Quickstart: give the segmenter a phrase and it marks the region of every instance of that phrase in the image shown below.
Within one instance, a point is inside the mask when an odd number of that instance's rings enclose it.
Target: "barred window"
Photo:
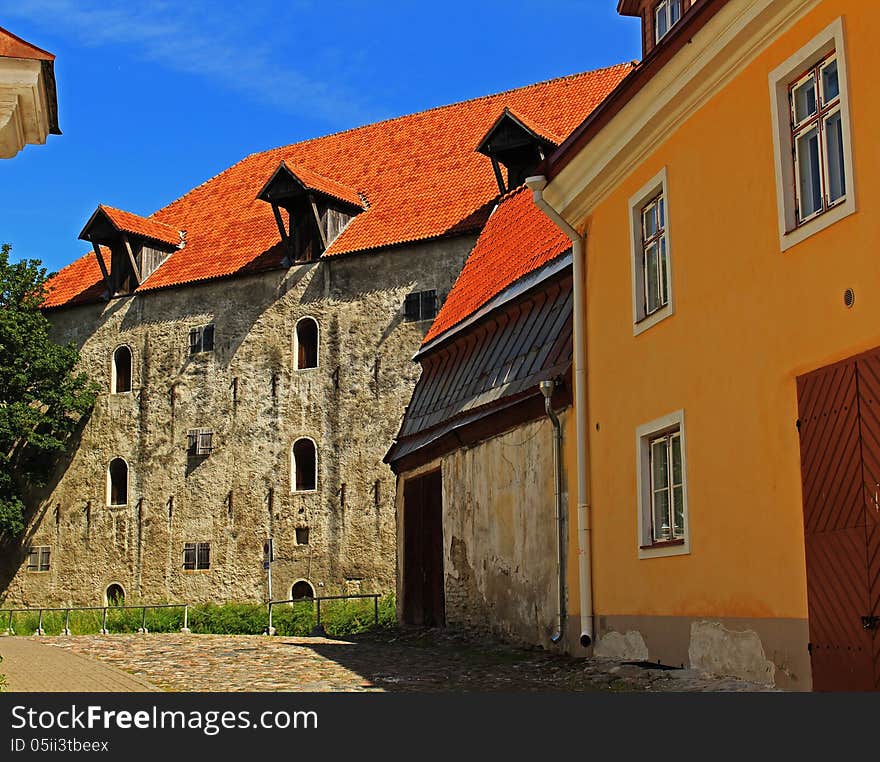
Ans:
[[[210,542],[190,542],[184,544],[184,557],[183,568],[186,570],[206,570],[210,568]]]
[[[47,572],[50,568],[50,546],[31,546],[28,551],[27,564],[27,571],[32,572]]]

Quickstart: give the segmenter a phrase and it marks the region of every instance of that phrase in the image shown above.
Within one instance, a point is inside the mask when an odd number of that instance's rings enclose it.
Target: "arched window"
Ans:
[[[318,367],[318,353],[319,331],[317,322],[308,316],[299,320],[296,325],[296,370],[314,368]]]
[[[295,491],[316,491],[317,479],[317,460],[315,443],[311,439],[301,438],[294,443],[292,453],[293,486]]]
[[[110,505],[126,505],[128,501],[128,466],[125,460],[121,458],[115,458],[109,463],[108,474],[108,501]]]
[[[113,357],[112,380],[112,393],[123,393],[131,391],[132,379],[132,355],[129,347],[122,345],[115,350]]]
[[[123,606],[125,601],[125,592],[121,585],[113,582],[106,590],[105,597],[107,606]]]
[[[308,599],[313,599],[315,595],[313,586],[308,581],[300,580],[293,585],[291,589],[291,600]]]

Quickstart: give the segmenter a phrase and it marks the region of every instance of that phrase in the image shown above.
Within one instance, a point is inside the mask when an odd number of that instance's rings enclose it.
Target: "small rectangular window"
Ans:
[[[684,415],[682,410],[638,428],[637,433],[638,457],[639,553],[642,558],[686,553],[690,552],[688,532],[687,495],[684,437]]]
[[[207,325],[191,329],[189,333],[189,352],[191,356],[202,352],[213,351],[214,347],[214,332],[215,334],[214,324]]]
[[[662,0],[656,6],[654,15],[655,25],[655,39],[658,43],[681,18],[682,10],[682,0]]]
[[[209,429],[196,429],[188,431],[187,450],[187,454],[194,457],[204,457],[210,455],[213,449],[213,432]]]
[[[308,527],[298,527],[295,529],[296,545],[309,545],[309,539],[310,531]]]
[[[406,296],[404,306],[404,316],[406,321],[410,322],[414,322],[432,319],[436,316],[438,307],[436,290],[431,290],[412,292]]]
[[[45,572],[49,571],[50,565],[50,546],[31,546],[28,551],[27,567],[27,571],[32,572]]]
[[[183,568],[186,570],[206,570],[210,568],[210,542],[192,542],[184,544],[184,559]]]

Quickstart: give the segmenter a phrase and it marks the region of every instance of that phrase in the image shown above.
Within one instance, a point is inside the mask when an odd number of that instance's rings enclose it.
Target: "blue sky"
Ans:
[[[72,0],[0,0],[0,26],[55,54],[61,136],[50,136],[46,146],[29,146],[14,159],[0,163],[0,241],[13,244],[13,259],[38,258],[55,271],[86,251],[76,236],[99,202],[147,215],[250,153],[383,119],[640,57],[638,20],[616,16],[616,0],[560,0],[422,3],[285,0],[155,2]]]

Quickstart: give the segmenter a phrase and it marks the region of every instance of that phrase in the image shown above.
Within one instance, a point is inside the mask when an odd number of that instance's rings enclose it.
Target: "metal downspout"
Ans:
[[[560,420],[551,407],[551,399],[556,383],[552,380],[540,381],[539,387],[545,399],[545,411],[552,424],[554,431],[554,447],[553,451],[554,471],[554,498],[557,526],[558,613],[559,619],[557,632],[551,637],[551,642],[555,644],[560,642],[564,637],[567,614],[566,607],[567,590],[566,577],[566,555],[567,520],[566,511],[562,497],[562,434]]]
[[[534,202],[560,230],[568,236],[572,243],[573,274],[574,362],[577,463],[578,546],[579,562],[580,644],[584,647],[592,646],[594,635],[594,618],[592,592],[591,515],[588,496],[586,383],[585,282],[585,261],[583,237],[572,227],[543,199],[543,190],[548,183],[544,175],[526,178],[526,184],[533,193]]]

